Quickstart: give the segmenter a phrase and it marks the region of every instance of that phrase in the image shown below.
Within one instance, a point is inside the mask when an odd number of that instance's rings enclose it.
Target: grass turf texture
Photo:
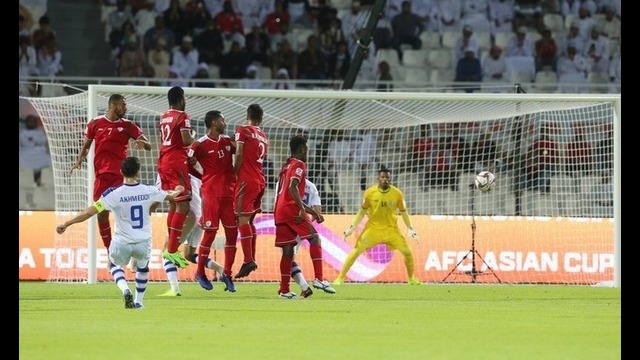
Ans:
[[[151,283],[146,292],[144,309],[125,309],[119,290],[113,283],[88,284],[52,284],[41,282],[19,282],[19,355],[21,359],[198,359],[274,359],[281,358],[314,359],[458,359],[469,358],[502,359],[621,359],[621,288],[574,286],[435,284],[416,286],[402,284],[344,284],[336,288],[337,294],[327,294],[317,289],[309,299],[285,300],[277,298],[277,284],[236,282],[237,293],[223,292],[223,283],[215,282],[213,291],[205,291],[196,283],[181,282],[182,297],[167,298],[156,296],[169,289],[167,283]],[[299,287],[292,283],[291,290],[299,294]]]

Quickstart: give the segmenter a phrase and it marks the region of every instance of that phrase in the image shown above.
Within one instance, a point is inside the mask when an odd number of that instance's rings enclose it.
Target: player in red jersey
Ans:
[[[260,105],[255,103],[248,106],[247,111],[247,125],[241,126],[235,131],[236,153],[234,168],[234,173],[236,177],[236,184],[234,194],[234,210],[238,219],[238,228],[243,255],[243,264],[234,278],[241,278],[247,276],[258,267],[255,258],[256,230],[254,223],[255,215],[261,211],[261,200],[264,194],[266,183],[263,171],[263,164],[268,154],[268,140],[266,135],[260,127],[264,113]]]
[[[235,150],[235,145],[229,136],[225,135],[226,123],[225,118],[220,111],[208,111],[205,116],[205,125],[208,133],[194,142],[190,147],[188,154],[191,162],[199,162],[202,168],[202,184],[200,192],[202,200],[202,215],[198,222],[204,231],[198,248],[197,265],[197,270],[194,277],[205,290],[211,290],[213,286],[205,274],[205,268],[209,258],[210,250],[221,222],[225,233],[225,251],[224,269],[221,279],[226,285],[225,291],[236,292],[231,276],[231,270],[237,250],[236,246],[238,231],[236,215],[233,210],[233,193],[236,181],[234,176],[233,157]]]
[[[280,298],[289,299],[297,298],[296,294],[290,291],[289,285],[291,277],[294,249],[298,242],[306,239],[311,243],[319,243],[318,235],[312,223],[313,219],[319,223],[323,222],[323,217],[302,201],[305,193],[306,173],[306,164],[308,148],[306,138],[299,136],[293,136],[289,142],[291,155],[281,169],[279,174],[274,211],[274,221],[276,229],[275,246],[283,248],[280,263],[280,271],[281,279],[278,293]],[[313,293],[308,287],[300,296],[307,297]],[[321,258],[321,254],[312,254],[312,258]],[[317,265],[322,266],[321,259],[320,262],[314,261],[314,267]],[[310,220],[305,214],[310,214],[314,217]]]
[[[171,88],[167,94],[170,109],[162,114],[159,124],[161,140],[158,162],[158,172],[163,190],[172,189],[181,184],[185,188],[184,192],[170,201],[167,221],[168,235],[167,249],[163,252],[163,257],[181,268],[186,268],[189,263],[178,250],[185,220],[190,207],[191,191],[187,150],[194,140],[191,134],[190,116],[185,112],[186,102],[183,88],[175,86]]]
[[[124,118],[127,111],[127,105],[125,97],[120,94],[113,94],[109,97],[106,115],[97,116],[88,123],[84,133],[84,142],[76,161],[69,171],[70,175],[76,169],[80,168],[90,149],[95,140],[95,148],[93,161],[95,178],[94,179],[93,200],[97,201],[105,190],[122,184],[121,164],[127,156],[129,140],[134,139],[134,149],[151,150],[151,145],[141,129],[132,121]],[[102,211],[97,216],[99,232],[104,245],[108,249],[112,239],[109,217],[109,211]]]

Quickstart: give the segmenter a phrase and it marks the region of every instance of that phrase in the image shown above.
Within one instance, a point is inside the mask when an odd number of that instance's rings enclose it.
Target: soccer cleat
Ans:
[[[336,290],[332,287],[330,285],[326,280],[322,281],[316,279],[312,282],[312,286],[317,289],[320,289],[327,293],[334,294],[336,293]]]
[[[301,292],[300,296],[303,298],[307,298],[311,296],[313,293],[313,292],[310,287],[306,290]]]
[[[163,256],[163,258],[168,260],[171,262],[176,266],[180,268],[187,268],[189,264],[189,263],[184,257],[181,253],[177,252],[173,253],[169,253],[168,251],[164,251]]]
[[[213,285],[209,280],[206,275],[207,274],[198,274],[197,271],[194,275],[195,280],[199,283],[202,288],[208,291],[213,289]]]
[[[225,285],[225,291],[236,292],[235,286],[231,278],[231,277],[228,276],[224,274],[222,274],[220,279]]]
[[[158,295],[158,296],[165,297],[179,297],[181,296],[181,292],[176,292],[170,289],[166,292]]]
[[[339,278],[336,278],[332,283],[332,285],[337,286],[341,285],[343,282],[343,280]]]
[[[409,284],[412,285],[420,285],[422,284],[421,281],[414,277],[411,277],[408,281]]]
[[[124,304],[125,308],[133,308],[135,307],[134,303],[134,299],[132,293],[129,291],[131,290],[126,290],[124,294]]]
[[[298,299],[299,297],[293,292],[290,291],[286,293],[279,293],[279,297],[282,299]]]
[[[252,261],[248,263],[243,263],[240,269],[233,278],[242,278],[248,276],[250,273],[258,268],[258,265],[254,262],[256,261]]]
[[[136,309],[141,309],[145,307],[140,303],[135,303],[134,306]]]

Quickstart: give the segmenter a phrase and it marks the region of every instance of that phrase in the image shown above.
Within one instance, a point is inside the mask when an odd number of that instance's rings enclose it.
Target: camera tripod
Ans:
[[[445,282],[449,276],[456,271],[463,261],[471,257],[471,270],[469,271],[459,272],[459,273],[471,276],[471,282],[476,284],[476,277],[480,275],[486,275],[489,273],[481,271],[476,268],[476,257],[478,257],[493,276],[497,279],[498,283],[502,283],[499,278],[476,249],[475,246],[475,234],[476,230],[475,215],[475,185],[471,183],[470,188],[472,193],[471,196],[471,204],[470,204],[472,220],[471,227],[472,231],[471,242],[471,248],[464,256],[445,277],[441,282]]]

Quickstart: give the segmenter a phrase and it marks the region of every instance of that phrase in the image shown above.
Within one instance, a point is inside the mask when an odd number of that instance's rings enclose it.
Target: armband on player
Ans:
[[[105,210],[104,204],[102,203],[100,199],[93,203],[93,206],[97,209],[98,213],[99,213]]]

